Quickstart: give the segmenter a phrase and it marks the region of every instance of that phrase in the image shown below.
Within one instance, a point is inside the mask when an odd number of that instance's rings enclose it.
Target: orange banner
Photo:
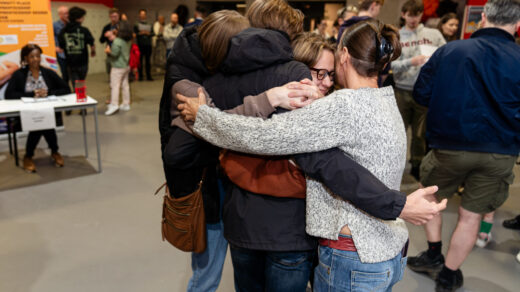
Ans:
[[[49,0],[0,0],[0,88],[7,82],[13,72],[19,68],[20,64],[20,49],[28,43],[34,43],[39,45],[43,49],[42,61],[42,65],[57,70],[57,66],[50,2]]]

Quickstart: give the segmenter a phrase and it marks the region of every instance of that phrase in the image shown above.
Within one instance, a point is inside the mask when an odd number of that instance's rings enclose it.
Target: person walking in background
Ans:
[[[381,7],[384,3],[384,0],[360,0],[359,2],[357,16],[353,13],[348,14],[348,5],[344,13],[345,17],[340,27],[337,39],[338,45],[344,30],[350,26],[361,21],[366,20],[373,18],[377,18],[380,12]],[[352,13],[355,9],[351,7]]]
[[[207,12],[205,8],[204,7],[199,5],[199,6],[196,7],[194,15],[194,20],[190,22],[187,23],[184,27],[196,26],[200,25],[203,21],[205,17]]]
[[[165,25],[165,18],[163,15],[159,15],[153,25],[153,29],[154,35],[152,38],[152,47],[155,48],[157,44],[157,40],[161,37],[163,36],[164,29]]]
[[[64,27],[65,27],[69,20],[69,9],[65,6],[60,6],[58,9],[58,13],[59,19],[53,23],[53,26],[55,42],[57,58],[63,80],[68,84],[69,82],[69,78],[66,63],[66,59],[64,51],[62,47],[60,47],[58,37]]]
[[[111,103],[109,104],[105,115],[111,115],[120,110],[126,111],[130,110],[130,92],[128,76],[130,71],[129,63],[132,35],[133,37],[131,26],[126,22],[121,22],[116,36],[114,31],[109,34],[109,39],[112,43],[112,45],[106,47],[105,51],[110,59],[111,63],[110,84],[111,82]],[[119,97],[120,89],[122,89],[122,105],[119,107]]]
[[[152,58],[152,63],[156,68],[156,70],[161,71],[165,67],[166,63],[166,45],[164,37],[165,21],[165,16],[159,15],[156,21],[153,26],[154,35],[152,39],[152,51],[153,49]]]
[[[425,28],[420,22],[424,8],[422,2],[418,0],[408,0],[403,5],[401,11],[401,15],[405,22],[404,26],[400,30],[400,38],[402,49],[402,53],[399,59],[391,63],[395,84],[395,94],[398,106],[407,129],[410,125],[412,129],[411,150],[411,173],[417,181],[419,178],[419,167],[427,149],[425,138],[426,126],[426,118],[427,108],[417,103],[413,100],[412,94],[413,88],[419,74],[420,68],[427,60],[428,56],[425,56],[422,50],[422,46],[429,46],[438,47],[444,45],[446,42],[441,34],[437,29]]]
[[[513,35],[520,26],[520,0],[487,0],[482,17],[482,29],[477,30],[469,39],[449,43],[437,50],[423,67],[412,92],[416,102],[428,108],[427,135],[429,145],[432,149],[422,161],[420,173],[422,186],[438,185],[437,199],[450,198],[461,184],[465,185],[461,200],[457,225],[451,237],[446,258],[442,254],[442,217],[438,215],[424,226],[429,248],[418,256],[409,258],[408,267],[417,272],[433,274],[440,272],[436,278],[436,291],[454,291],[463,285],[463,276],[460,268],[474,246],[483,214],[493,212],[505,202],[508,196],[509,185],[514,181],[513,167],[520,149],[520,122],[517,115],[520,110],[520,48],[514,41]]]
[[[82,26],[82,24],[85,19],[86,12],[84,9],[75,6],[69,9],[69,22],[62,30],[58,38],[60,47],[64,49],[67,62],[67,66],[70,79],[74,89],[76,80],[85,80],[88,70],[89,54],[87,45],[90,45],[90,56],[94,57],[96,54],[94,43],[94,38],[88,29]]]
[[[138,45],[136,43],[136,38],[135,35],[132,39],[131,46],[129,61],[130,73],[130,81],[136,80],[139,78],[140,58],[140,53]]]
[[[144,80],[143,70],[143,66],[145,66],[146,76],[148,81],[153,81],[151,74],[151,63],[150,65],[152,50],[152,38],[154,35],[153,29],[151,24],[147,22],[147,9],[140,9],[139,14],[139,20],[134,26],[134,31],[137,37],[137,44],[139,48],[140,54],[139,79],[140,82]]]
[[[446,41],[447,42],[449,42],[458,39],[457,33],[459,26],[459,21],[456,14],[454,13],[448,13],[443,16],[439,21],[439,23],[437,27],[438,29],[442,34]]]
[[[166,43],[166,58],[167,58],[172,50],[172,49],[177,38],[181,32],[183,28],[178,22],[178,17],[177,13],[173,12],[170,17],[170,24],[166,25],[163,36]]]
[[[99,40],[101,44],[105,44],[109,47],[112,43],[107,35],[111,34],[107,32],[109,32],[113,33],[114,31],[118,29],[118,27],[120,19],[120,13],[118,9],[116,8],[110,8],[109,13],[110,23],[104,26],[100,37]],[[105,61],[107,74],[110,74],[111,70],[111,61],[110,56],[107,55],[107,57]]]
[[[318,18],[316,21],[316,29],[313,31],[314,33],[319,35],[326,39],[330,39],[330,35],[326,32],[327,28],[327,20]]]

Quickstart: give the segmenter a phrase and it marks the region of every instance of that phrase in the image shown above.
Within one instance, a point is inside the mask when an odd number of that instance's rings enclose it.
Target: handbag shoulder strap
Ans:
[[[162,189],[166,187],[166,192],[170,191],[168,190],[168,186],[166,180],[155,192],[154,195],[157,195]],[[206,177],[207,169],[208,168],[204,168],[201,179],[199,183],[199,189],[201,188],[203,183]]]

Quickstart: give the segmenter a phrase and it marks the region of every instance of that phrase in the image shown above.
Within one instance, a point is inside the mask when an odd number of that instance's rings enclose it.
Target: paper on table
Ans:
[[[420,45],[419,47],[421,55],[428,56],[426,57],[430,57],[434,54],[433,53],[439,48],[431,45]]]
[[[32,106],[29,108],[20,110],[20,114],[22,129],[24,131],[31,131],[49,129],[56,128],[55,113],[53,106],[37,105],[39,106]]]
[[[25,103],[43,102],[54,101],[58,101],[59,99],[58,97],[54,95],[51,95],[44,98],[23,97],[20,99]]]

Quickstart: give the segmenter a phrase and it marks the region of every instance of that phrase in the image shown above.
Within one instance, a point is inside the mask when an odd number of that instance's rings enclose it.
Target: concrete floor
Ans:
[[[0,292],[29,291],[47,292],[94,291],[184,291],[191,273],[189,254],[181,252],[162,241],[160,232],[161,196],[153,196],[153,192],[164,181],[161,167],[157,123],[157,110],[163,81],[132,83],[132,110],[106,117],[101,114],[105,111],[104,99],[108,94],[107,75],[101,74],[88,77],[88,94],[99,100],[101,152],[104,171],[100,174],[90,172],[78,177],[65,179],[58,175],[55,180],[43,180],[44,184],[22,187],[0,192]],[[465,287],[460,291],[520,291],[520,265],[513,258],[520,249],[520,233],[501,228],[501,221],[520,213],[520,184],[518,178],[511,189],[511,197],[497,213],[495,226],[492,232],[495,240],[487,249],[475,249],[462,267],[465,278]],[[66,131],[58,135],[62,154],[72,157],[83,155],[81,116],[74,114],[65,119]],[[403,280],[393,291],[434,291],[433,281],[407,270]],[[426,247],[422,228],[409,225],[411,238],[410,254],[414,255]],[[0,141],[0,161],[8,172],[19,172],[22,179],[26,174],[15,168],[6,141]],[[457,203],[455,198],[445,213],[444,238],[448,239],[456,220]],[[233,291],[233,274],[228,254],[219,291]],[[96,167],[92,114],[88,115],[90,157],[86,161]],[[411,178],[405,177],[402,190],[413,190],[417,186]],[[53,171],[53,169],[40,165],[40,171]],[[37,155],[45,161],[46,153],[39,151]],[[67,159],[65,168],[54,171],[67,171]],[[19,145],[26,145],[23,138]]]

